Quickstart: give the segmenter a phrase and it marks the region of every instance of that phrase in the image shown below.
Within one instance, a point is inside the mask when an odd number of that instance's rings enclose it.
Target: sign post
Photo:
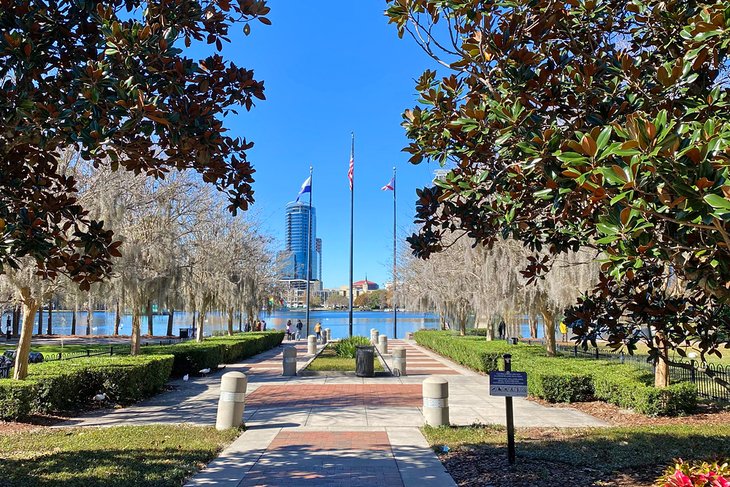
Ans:
[[[504,396],[506,403],[506,417],[508,448],[508,461],[510,465],[515,464],[514,418],[513,417],[513,396],[522,397],[527,397],[527,374],[524,372],[511,372],[511,354],[504,354],[504,371],[494,371],[490,372],[490,395],[495,396]]]

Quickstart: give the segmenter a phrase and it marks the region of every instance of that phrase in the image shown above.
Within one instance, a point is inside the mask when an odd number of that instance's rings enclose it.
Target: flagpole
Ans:
[[[308,228],[307,251],[306,296],[306,336],[308,337],[310,333],[310,292],[311,270],[311,249],[312,245],[311,241],[312,237],[312,187],[313,189],[312,180],[313,169],[310,165],[310,177],[309,182],[310,182],[308,214]]]
[[[397,188],[396,177],[396,168],[394,165],[393,170],[393,294],[392,298],[393,312],[393,338],[397,340],[397,303],[396,299],[397,273],[397,249],[396,226],[396,192]]]
[[[353,337],[353,252],[354,220],[354,132],[352,132],[351,137],[352,137],[351,144],[351,162],[353,165],[353,170],[351,180],[350,216],[350,250],[349,273],[349,309],[348,332],[348,336]]]

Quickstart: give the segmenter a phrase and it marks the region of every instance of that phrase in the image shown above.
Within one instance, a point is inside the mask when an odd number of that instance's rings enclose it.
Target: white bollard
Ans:
[[[331,341],[331,330],[330,328],[326,328],[325,330],[325,334],[328,342]]]
[[[371,341],[372,345],[377,346],[379,342],[379,332],[376,330],[371,330]]]
[[[217,412],[216,425],[216,430],[224,430],[235,427],[239,427],[243,422],[243,416],[245,404],[245,394],[247,386],[247,379],[246,375],[240,372],[228,372],[221,377],[220,395]]]
[[[398,347],[393,350],[393,374],[396,376],[407,376],[406,367],[406,349],[402,347]]]
[[[441,426],[449,424],[448,389],[448,383],[445,379],[436,377],[429,377],[423,381],[422,385],[423,395],[423,413],[426,424],[432,426]]]
[[[307,351],[308,355],[312,355],[316,354],[317,350],[317,340],[316,335],[309,335],[308,338],[308,344]]]
[[[407,332],[406,335],[406,340],[413,340],[413,332]]]
[[[323,329],[321,332],[322,345],[326,345],[328,341],[326,330]]]
[[[295,347],[285,347],[283,353],[283,376],[295,376],[297,372],[297,351]]]
[[[388,353],[388,339],[386,335],[379,335],[378,340],[377,347],[381,355],[387,355]]]

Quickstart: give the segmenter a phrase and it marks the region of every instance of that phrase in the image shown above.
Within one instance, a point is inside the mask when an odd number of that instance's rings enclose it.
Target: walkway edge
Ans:
[[[398,467],[404,487],[456,487],[456,484],[430,446],[418,428],[386,428],[390,442],[392,451]]]

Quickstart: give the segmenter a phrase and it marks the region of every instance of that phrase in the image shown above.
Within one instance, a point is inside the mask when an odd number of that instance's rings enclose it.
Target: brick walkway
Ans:
[[[405,340],[392,340],[388,343],[390,352],[397,347],[404,347],[406,351],[407,372],[409,376],[422,375],[458,375],[461,373],[444,362],[425,352],[420,348]]]
[[[418,384],[310,384],[296,385],[262,385],[246,397],[247,407],[256,408],[290,408],[293,412],[306,407],[326,406],[331,408],[336,407],[419,407],[422,402],[422,387]]]

